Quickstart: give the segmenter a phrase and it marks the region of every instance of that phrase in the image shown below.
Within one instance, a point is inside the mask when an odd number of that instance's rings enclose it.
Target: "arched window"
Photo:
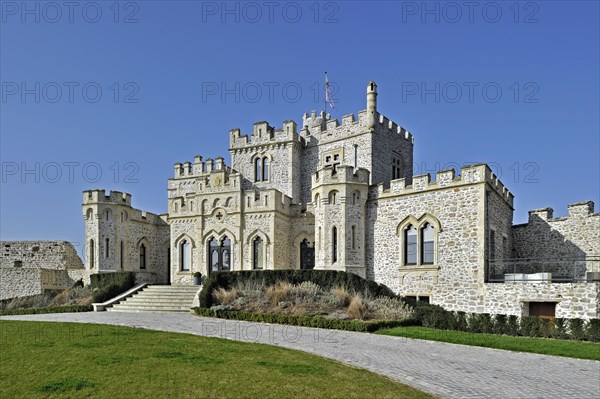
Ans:
[[[146,269],[146,246],[143,244],[141,244],[140,247],[140,269]]]
[[[95,243],[93,239],[91,239],[89,243],[89,261],[90,269],[93,269],[95,265]]]
[[[93,217],[93,209],[91,208],[89,208],[86,213],[86,216],[88,220],[92,219]]]
[[[337,227],[333,227],[332,230],[332,263],[338,262],[337,261],[338,246],[337,239],[338,241],[337,234]]]
[[[120,252],[119,250],[120,256],[120,266],[122,270],[124,267],[124,242],[122,241],[120,241]]]
[[[180,243],[179,247],[180,257],[180,269],[183,271],[189,271],[190,269],[190,245],[185,239]]]
[[[358,205],[360,202],[360,192],[356,191],[353,194],[353,205]]]
[[[269,179],[269,160],[267,157],[263,157],[262,162],[262,180],[264,181],[268,181]]]
[[[404,231],[404,265],[417,265],[417,229],[412,225],[408,225]]]
[[[262,171],[261,158],[257,158],[254,162],[255,162],[255,182],[258,182],[262,180]]]
[[[226,236],[219,242],[213,237],[211,237],[207,244],[208,246],[208,256],[209,270],[210,272],[225,271],[229,271],[231,267],[231,260],[230,262],[231,254],[231,240]]]
[[[434,227],[429,223],[425,223],[421,231],[421,264],[434,264]]]
[[[319,206],[320,199],[320,195],[317,193],[314,198],[314,206],[317,207]]]
[[[110,252],[109,248],[110,244],[110,240],[109,238],[105,238],[105,258],[109,258]]]
[[[337,200],[337,191],[335,190],[333,190],[329,192],[328,199],[330,205],[335,205]]]
[[[256,237],[253,241],[253,269],[263,269],[264,259],[264,248],[263,241],[261,237]]]

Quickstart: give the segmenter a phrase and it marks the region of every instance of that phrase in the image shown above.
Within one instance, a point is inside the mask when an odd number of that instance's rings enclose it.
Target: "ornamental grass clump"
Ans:
[[[225,289],[220,287],[213,292],[213,296],[217,303],[223,305],[231,305],[234,301],[240,297],[240,294],[237,288]]]
[[[356,294],[352,299],[348,308],[348,314],[353,318],[359,320],[364,320],[367,313],[367,308],[363,302],[362,298]]]

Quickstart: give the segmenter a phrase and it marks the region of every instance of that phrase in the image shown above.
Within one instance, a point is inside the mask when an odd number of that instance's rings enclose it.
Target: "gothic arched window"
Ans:
[[[404,231],[404,265],[417,265],[417,229],[412,225],[408,225]]]
[[[434,227],[429,223],[425,223],[421,230],[421,264],[434,264]]]
[[[256,237],[253,241],[253,269],[263,269],[264,261],[264,248],[263,241],[261,237]]]
[[[190,269],[190,245],[185,239],[180,243],[179,247],[180,257],[180,267],[182,271],[189,271]]]
[[[269,179],[269,160],[267,157],[263,157],[262,162],[262,181],[268,181]]]
[[[140,269],[146,269],[146,246],[143,244],[141,244],[140,247],[140,255],[139,253],[140,259]]]
[[[255,170],[255,182],[258,182],[262,180],[262,165],[261,158],[257,158],[254,162]]]

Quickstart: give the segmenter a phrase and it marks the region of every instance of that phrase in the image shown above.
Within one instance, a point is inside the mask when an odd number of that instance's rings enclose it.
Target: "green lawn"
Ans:
[[[245,343],[221,339],[112,326],[69,323],[47,323],[2,320],[0,326],[0,398],[179,398],[321,398],[431,398],[427,394],[367,371],[301,352],[267,345]]]
[[[398,328],[385,329],[377,331],[376,334],[388,335],[468,345],[534,353],[570,357],[584,359],[600,360],[600,344],[598,343],[552,339],[507,336],[491,334],[472,333],[459,331],[440,330],[422,327],[396,327]]]

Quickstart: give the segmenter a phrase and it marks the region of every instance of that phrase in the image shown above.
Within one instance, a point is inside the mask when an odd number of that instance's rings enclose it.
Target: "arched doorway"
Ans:
[[[314,245],[311,245],[307,239],[304,239],[300,244],[300,263],[301,269],[313,269],[315,262],[315,254]]]

